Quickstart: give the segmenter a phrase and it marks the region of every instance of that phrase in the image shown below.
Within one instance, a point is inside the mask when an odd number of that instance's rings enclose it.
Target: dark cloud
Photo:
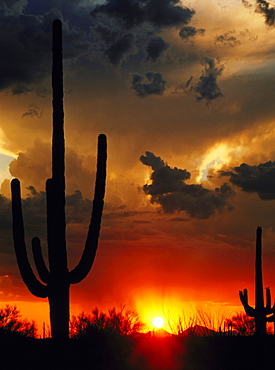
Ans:
[[[223,96],[222,92],[217,83],[217,79],[221,76],[224,66],[217,67],[215,61],[212,59],[205,59],[205,68],[202,74],[196,82],[192,83],[190,78],[188,84],[189,90],[195,92],[197,101],[205,100],[208,105],[209,103],[213,100]]]
[[[118,0],[110,0],[102,4],[96,5],[91,12],[91,16],[95,23],[93,30],[100,38],[101,42],[98,47],[109,59],[111,63],[116,65],[124,59],[124,54],[127,54],[129,50],[135,46],[135,54],[141,53],[146,55],[146,61],[156,61],[162,53],[169,45],[159,36],[159,32],[164,28],[169,27],[176,27],[188,24],[192,18],[195,12],[188,8],[181,6],[178,0]],[[125,36],[130,31],[134,37],[131,45],[128,40],[127,46],[123,41]],[[113,49],[116,57],[119,53],[119,58],[110,58],[110,50],[113,54]],[[150,36],[150,42],[146,42]]]
[[[163,27],[178,26],[189,23],[196,11],[190,9],[186,7],[182,7],[179,0],[149,0],[145,9],[146,14],[146,18],[152,23],[159,27]]]
[[[170,213],[184,211],[192,218],[205,219],[215,214],[216,211],[221,212],[225,210],[231,210],[234,208],[229,204],[228,200],[234,193],[229,185],[225,183],[221,187],[214,190],[205,189],[202,185],[194,184],[187,184],[184,182],[190,178],[190,174],[187,170],[183,170],[176,168],[172,168],[163,162],[161,158],[156,156],[150,152],[146,152],[146,155],[140,157],[140,161],[146,165],[152,167],[153,171],[151,175],[151,184],[145,184],[142,189],[146,194],[151,195],[151,202],[159,204],[165,213]]]
[[[186,27],[182,27],[179,33],[179,36],[183,39],[187,39],[191,37],[193,37],[197,35],[204,35],[205,31],[205,29],[196,29],[195,27],[189,26],[184,26]]]
[[[137,74],[133,75],[132,89],[134,89],[136,93],[139,97],[146,97],[150,95],[160,95],[164,92],[166,84],[166,81],[165,81],[160,73],[148,72],[144,76]],[[148,83],[142,83],[146,77],[147,81],[148,79]]]
[[[270,161],[265,163],[262,163],[257,166],[256,165],[252,166],[244,163],[237,167],[235,167],[230,171],[222,171],[220,176],[229,176],[231,183],[241,188],[243,191],[251,193],[257,193],[261,200],[275,200],[275,162]]]
[[[91,17],[97,17],[100,15],[104,15],[121,21],[121,22],[126,29],[137,27],[143,23],[147,23],[160,28],[165,27],[178,26],[182,24],[187,24],[191,19],[195,12],[195,11],[186,7],[182,7],[179,0],[110,0],[101,5],[97,5],[91,12]]]
[[[105,53],[108,57],[111,63],[115,65],[119,65],[123,60],[126,56],[128,54],[133,50],[134,44],[134,35],[132,34],[126,34],[121,38],[119,39],[110,46],[105,52]]]
[[[251,3],[246,0],[242,0],[243,5],[247,8],[250,9],[251,9],[255,6],[255,12],[262,14],[265,18],[265,23],[269,26],[274,26],[275,20],[275,7],[272,7],[270,3],[264,0],[256,0],[255,5],[251,4]]]
[[[26,95],[31,92],[34,91],[26,86],[20,85],[15,86],[17,87],[12,88],[11,92],[13,95],[17,95],[18,96],[23,94]]]
[[[22,199],[22,207],[25,226],[29,233],[36,234],[40,227],[46,227],[46,193],[43,191],[38,191],[32,186],[28,186],[29,193],[26,197]],[[84,198],[80,190],[76,190],[73,194],[66,195],[66,224],[79,223],[86,221],[91,213],[92,204],[91,200]],[[0,230],[11,230],[12,226],[11,215],[11,201],[0,194]],[[38,228],[36,231],[33,229]]]
[[[169,45],[159,35],[163,28],[184,26],[189,23],[195,12],[187,7],[182,6],[179,0],[110,0],[100,4],[94,4],[91,12],[91,4],[79,1],[67,0],[60,0],[56,3],[50,2],[39,2],[39,7],[36,0],[0,1],[0,20],[1,24],[0,45],[1,49],[0,66],[0,89],[10,88],[13,94],[20,95],[33,91],[37,91],[37,83],[41,84],[45,76],[49,76],[51,67],[51,43],[52,21],[56,18],[61,19],[63,24],[63,53],[68,62],[65,68],[73,68],[80,65],[87,69],[91,62],[95,64],[106,64],[106,59],[115,66],[120,66],[128,60],[129,54],[139,55],[140,60],[151,61],[155,62]]]
[[[234,31],[229,31],[221,35],[216,36],[215,41],[217,44],[221,44],[227,46],[233,47],[241,44],[240,39],[239,41],[235,35],[236,32]]]
[[[27,111],[22,115],[23,119],[25,117],[37,118],[41,118],[42,116],[42,112],[39,108],[39,107],[34,104],[33,104],[29,106]]]
[[[26,93],[25,85],[40,79],[46,72],[50,54],[47,50],[51,51],[50,29],[43,24],[43,19],[34,16],[21,14],[20,12],[19,2],[5,3],[0,4],[0,19],[1,25],[0,44],[1,48],[0,69],[0,88],[2,89],[14,84],[18,85],[13,92],[15,94]]]
[[[150,40],[146,49],[147,55],[147,59],[145,60],[152,60],[154,63],[159,58],[163,51],[165,51],[168,47],[168,43],[167,43],[160,37],[155,37]]]
[[[72,64],[74,59],[89,53],[91,49],[90,31],[86,26],[87,20],[92,23],[88,11],[84,12],[78,2],[60,0],[57,5],[50,2],[44,2],[43,6],[37,6],[34,0],[10,1],[0,1],[0,21],[1,25],[0,44],[1,49],[0,66],[0,90],[12,86],[12,93],[18,95],[32,91],[30,85],[41,81],[44,77],[49,75],[51,67],[52,21],[56,18],[62,19],[63,25],[64,58],[70,59]],[[63,18],[67,12],[70,22]],[[74,14],[79,14],[77,19]],[[58,10],[58,7],[63,10]]]
[[[273,26],[275,21],[275,8],[270,6],[270,5],[267,1],[263,0],[257,0],[257,3],[256,12],[263,14],[265,18],[265,23],[269,26]]]

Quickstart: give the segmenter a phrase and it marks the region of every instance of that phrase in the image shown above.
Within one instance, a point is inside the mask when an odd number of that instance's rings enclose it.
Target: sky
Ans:
[[[97,307],[104,309],[123,305],[138,312],[147,325],[154,315],[178,316],[196,306],[214,313],[242,311],[238,290],[248,288],[250,305],[254,305],[254,260],[256,227],[263,226],[263,252],[264,286],[270,286],[274,298],[275,286],[275,174],[274,125],[275,47],[274,42],[275,2],[260,0],[192,0],[188,1],[168,0],[56,0],[0,0],[1,45],[0,68],[0,103],[1,107],[0,142],[0,304],[16,304],[23,315],[41,322],[49,320],[47,300],[33,297],[20,278],[14,255],[11,227],[10,179],[20,178],[27,245],[35,235],[42,239],[43,253],[47,254],[46,235],[45,182],[51,175],[51,26],[54,19],[61,19],[63,24],[64,90],[66,157],[67,247],[70,269],[77,264],[85,243],[94,188],[97,136],[101,133],[107,134],[108,152],[106,198],[98,250],[92,270],[84,281],[71,287],[71,311],[74,315]]]

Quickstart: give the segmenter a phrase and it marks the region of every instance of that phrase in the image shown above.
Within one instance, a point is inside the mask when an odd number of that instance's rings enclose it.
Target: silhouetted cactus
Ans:
[[[266,334],[266,325],[267,321],[274,321],[274,317],[266,317],[274,312],[275,305],[271,308],[271,297],[270,288],[266,288],[266,306],[264,306],[263,282],[262,267],[262,228],[258,226],[256,233],[256,247],[255,270],[255,308],[252,308],[248,303],[248,295],[247,288],[239,292],[240,299],[244,307],[246,314],[251,317],[254,317],[255,321],[255,335],[262,335]]]
[[[47,180],[46,184],[47,206],[47,233],[49,270],[44,262],[41,250],[40,240],[34,237],[32,241],[32,246],[35,264],[40,278],[46,285],[42,284],[35,276],[28,260],[24,235],[24,228],[21,203],[20,184],[18,179],[14,179],[11,184],[12,192],[13,234],[15,251],[18,265],[23,280],[32,294],[43,298],[48,297],[50,308],[50,317],[52,333],[52,337],[56,339],[65,339],[69,337],[69,285],[77,283],[84,279],[91,269],[97,249],[104,201],[106,174],[107,144],[105,135],[98,135],[98,155],[96,180],[92,212],[87,238],[82,256],[77,266],[69,272],[67,264],[65,207],[65,173],[64,154],[65,150],[64,133],[63,91],[62,44],[62,25],[60,20],[54,20],[53,25],[53,55],[52,76],[53,98],[53,127],[52,150],[52,178]]]

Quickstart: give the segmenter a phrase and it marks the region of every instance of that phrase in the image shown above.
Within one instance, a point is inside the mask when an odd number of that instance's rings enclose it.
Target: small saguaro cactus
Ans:
[[[248,303],[248,293],[247,288],[239,292],[240,299],[244,307],[246,314],[251,317],[254,317],[255,321],[255,335],[266,335],[266,323],[269,322],[274,321],[274,316],[269,317],[267,316],[273,314],[275,306],[271,307],[271,297],[270,288],[266,288],[266,305],[264,306],[263,280],[262,267],[262,228],[258,226],[256,233],[256,246],[255,269],[255,308],[251,307]]]
[[[18,265],[22,278],[31,293],[38,297],[44,298],[48,297],[50,309],[50,317],[52,338],[59,339],[67,339],[69,335],[69,292],[70,284],[76,284],[83,280],[89,272],[93,264],[97,249],[104,202],[106,175],[106,169],[107,151],[106,136],[101,134],[98,138],[98,154],[96,179],[92,212],[87,238],[82,256],[78,264],[73,270],[69,271],[67,263],[66,238],[65,199],[65,164],[64,155],[65,151],[64,128],[63,95],[62,39],[62,25],[60,20],[54,20],[53,25],[53,53],[52,76],[53,100],[53,126],[52,149],[52,178],[48,179],[46,183],[47,209],[47,235],[49,268],[45,264],[41,250],[41,244],[39,238],[33,238],[32,247],[36,268],[42,283],[36,278],[29,262],[25,242],[20,190],[20,184],[18,179],[14,179],[11,184],[12,194],[13,234],[15,251]]]

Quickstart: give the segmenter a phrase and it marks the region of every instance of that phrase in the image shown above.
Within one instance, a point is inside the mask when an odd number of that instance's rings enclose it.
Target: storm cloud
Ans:
[[[196,11],[182,6],[178,0],[163,0],[159,1],[153,0],[147,0],[143,1],[135,0],[110,0],[102,4],[96,5],[90,13],[95,24],[92,28],[101,38],[100,49],[110,62],[115,65],[119,64],[117,58],[111,58],[110,51],[116,50],[120,56],[119,61],[124,60],[124,54],[128,53],[129,49],[135,47],[135,54],[142,53],[145,57],[145,61],[151,61],[155,62],[169,45],[159,34],[164,28],[178,27],[188,24],[191,20]],[[122,41],[129,32],[133,36],[131,46],[128,41],[127,48]],[[150,39],[149,43],[146,42],[149,37]]]
[[[115,65],[116,65],[120,64],[133,49],[134,45],[134,38],[133,34],[127,34],[122,37],[116,41],[107,49],[105,53],[108,57],[111,63]]]
[[[165,81],[160,73],[148,72],[144,76],[137,74],[133,75],[132,88],[136,92],[137,96],[142,97],[146,97],[150,95],[159,95],[163,94],[166,85],[166,81]],[[144,79],[148,81],[148,83],[143,83]]]
[[[186,7],[182,7],[179,0],[147,0],[143,1],[135,0],[110,0],[102,5],[97,5],[91,12],[91,16],[96,17],[101,14],[107,15],[108,17],[120,20],[126,29],[129,29],[140,25],[145,22],[160,28],[165,27],[178,26],[182,24],[187,24],[191,19],[195,12],[195,11]]]
[[[168,48],[168,43],[167,43],[160,37],[155,37],[150,40],[146,49],[147,55],[147,59],[145,60],[151,60],[154,62],[158,59],[163,52]]]
[[[206,219],[215,214],[217,211],[221,213],[225,210],[233,210],[232,205],[228,202],[229,198],[233,196],[234,192],[228,184],[224,183],[221,187],[214,190],[205,189],[201,184],[186,184],[185,181],[190,179],[191,174],[185,169],[172,168],[161,159],[150,152],[146,152],[145,155],[140,157],[140,161],[144,164],[152,168],[151,180],[151,184],[145,184],[142,191],[151,196],[151,203],[159,204],[165,213],[170,213],[184,211],[192,218],[202,219]]]
[[[22,199],[22,206],[25,225],[28,230],[35,234],[42,227],[46,227],[46,193],[43,191],[37,191],[34,186],[29,186],[28,189],[29,193],[26,197]],[[91,200],[84,198],[80,190],[75,190],[73,194],[66,195],[66,220],[67,224],[76,223],[81,223],[89,218],[91,210],[92,204]],[[11,231],[12,227],[11,208],[11,200],[0,194],[0,231]]]
[[[220,176],[228,176],[231,183],[239,187],[244,191],[250,193],[257,193],[261,200],[275,200],[275,161],[270,161],[268,162],[253,166],[243,163],[239,166],[232,169],[232,171],[222,171]]]
[[[184,26],[186,27],[182,27],[179,33],[179,36],[183,39],[187,39],[191,37],[193,37],[197,35],[203,35],[205,33],[205,29],[196,29],[195,27],[191,26]]]
[[[223,96],[220,88],[218,85],[217,80],[221,75],[224,67],[220,66],[218,67],[213,59],[208,59],[208,57],[205,61],[205,66],[202,74],[197,81],[191,84],[191,78],[188,84],[189,90],[195,92],[197,101],[205,100],[207,104],[216,99]]]
[[[84,15],[79,4],[71,1],[59,1],[59,5],[62,9],[62,3],[64,2],[67,13],[73,15],[77,7],[78,19],[71,17],[70,23],[64,19],[62,13],[49,2],[44,2],[43,6],[38,6],[34,0],[14,0],[12,1],[0,1],[0,17],[1,27],[0,42],[2,58],[0,58],[0,89],[11,87],[12,93],[18,95],[27,93],[32,91],[31,85],[42,81],[44,77],[49,75],[51,66],[52,21],[56,18],[62,19],[63,25],[64,59],[70,59],[73,63],[73,59],[88,53],[91,48],[91,37],[85,26],[86,22],[83,19]],[[89,12],[87,11],[85,16],[89,19]]]

